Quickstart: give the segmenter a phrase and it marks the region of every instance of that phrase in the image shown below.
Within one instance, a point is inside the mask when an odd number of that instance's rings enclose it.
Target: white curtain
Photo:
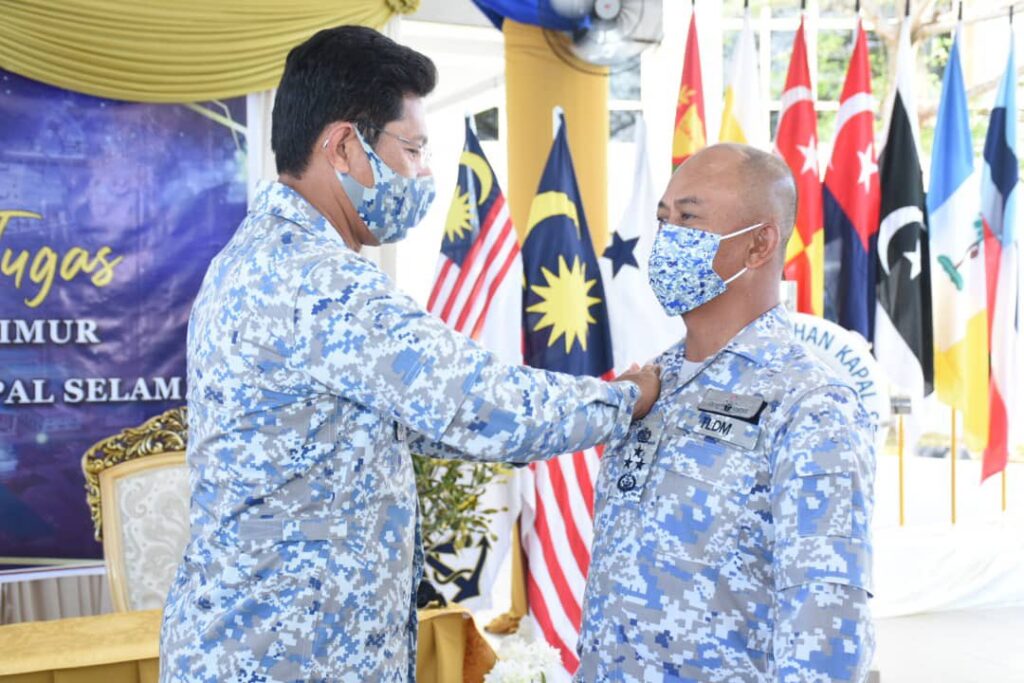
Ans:
[[[878,457],[875,491],[874,533],[874,598],[871,609],[876,619],[959,609],[982,609],[1024,604],[1024,464],[1011,463],[1008,472],[1008,511],[1001,511],[1000,478],[996,475],[980,485],[980,460],[958,460],[957,524],[950,522],[950,460],[907,456],[905,464],[905,526],[899,526],[898,460],[890,454]]]
[[[247,135],[247,182],[249,203],[253,200],[260,181],[273,181],[277,176],[274,157],[271,147],[271,125],[273,102],[277,89],[273,89],[247,95],[246,99]]]
[[[0,625],[24,622],[90,616],[111,612],[112,608],[104,566],[34,570],[6,575],[0,575]]]

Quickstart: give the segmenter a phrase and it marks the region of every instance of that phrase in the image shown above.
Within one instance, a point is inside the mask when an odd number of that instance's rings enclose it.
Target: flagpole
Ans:
[[[1007,506],[1007,471],[1009,464],[1009,457],[1007,457],[1007,461],[1001,472],[1001,510],[1005,513]],[[1010,35],[1011,39],[1010,50],[1015,49],[1013,44],[1015,37],[1013,26],[1014,16],[1014,5],[1010,3],[1009,10]]]
[[[957,520],[956,499],[956,484],[957,470],[956,466],[957,454],[956,409],[951,407],[951,522],[955,525]]]
[[[904,456],[905,442],[904,417],[901,413],[898,417],[898,472],[899,494],[899,525],[902,527],[905,523],[905,497],[904,474]]]
[[[557,105],[552,108],[552,138],[557,137],[563,116],[564,116],[564,109],[560,106]]]

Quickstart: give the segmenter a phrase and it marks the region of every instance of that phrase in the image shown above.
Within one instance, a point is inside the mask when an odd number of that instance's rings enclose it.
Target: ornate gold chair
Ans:
[[[139,427],[129,428],[96,444],[85,453],[82,460],[87,497],[97,541],[102,541],[112,603],[116,611],[161,609],[189,535],[189,491],[185,452],[187,437],[187,410],[183,407],[170,410],[147,421]]]

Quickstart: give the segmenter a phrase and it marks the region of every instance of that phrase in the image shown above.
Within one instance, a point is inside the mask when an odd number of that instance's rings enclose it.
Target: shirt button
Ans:
[[[627,492],[633,490],[637,484],[635,478],[631,473],[626,473],[619,477],[617,484],[618,489],[623,492]]]

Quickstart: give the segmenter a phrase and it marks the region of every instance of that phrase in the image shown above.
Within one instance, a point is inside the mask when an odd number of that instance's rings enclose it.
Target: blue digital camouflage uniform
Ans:
[[[212,262],[192,311],[188,338],[191,505],[191,537],[166,602],[161,639],[161,681],[410,681],[414,679],[417,628],[414,595],[423,569],[417,501],[410,451],[480,459],[526,461],[625,437],[638,388],[499,364],[490,354],[430,316],[400,293],[374,264],[348,249],[332,226],[291,188],[275,183],[263,191],[232,240]]]
[[[578,681],[769,681],[820,682],[864,680],[873,656],[874,634],[868,606],[872,554],[869,528],[875,462],[870,421],[853,390],[842,383],[794,337],[787,313],[776,307],[746,327],[720,352],[687,373],[683,369],[685,341],[666,351],[656,362],[662,366],[662,394],[650,413],[632,426],[627,440],[605,452],[596,489],[595,532],[579,644]]]

